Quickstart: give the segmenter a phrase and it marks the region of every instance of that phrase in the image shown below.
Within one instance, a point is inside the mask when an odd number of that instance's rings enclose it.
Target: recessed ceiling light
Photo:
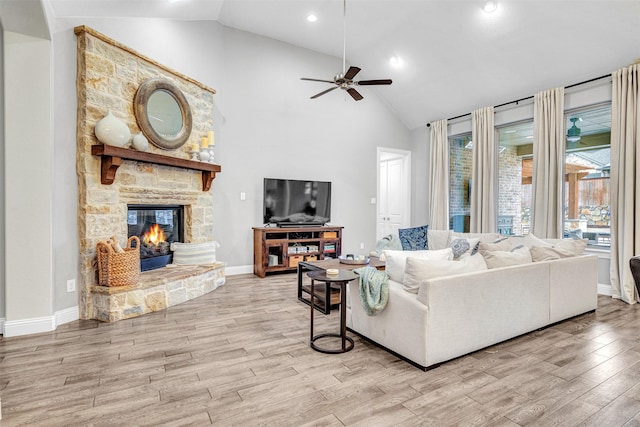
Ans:
[[[490,0],[485,2],[482,8],[483,8],[484,12],[488,13],[492,13],[496,11],[498,6],[498,5],[497,1],[494,1]]]
[[[392,56],[389,60],[390,64],[395,67],[399,67],[402,65],[402,61],[399,57],[395,56]]]
[[[180,1],[182,0],[168,0],[169,3],[175,3]]]
[[[310,22],[316,22],[318,18],[317,17],[317,16],[313,14],[309,14],[306,19]]]

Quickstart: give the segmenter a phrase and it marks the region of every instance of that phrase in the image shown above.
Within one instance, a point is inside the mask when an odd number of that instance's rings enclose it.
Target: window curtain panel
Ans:
[[[485,232],[497,232],[497,175],[498,165],[497,148],[495,142],[494,115],[493,106],[472,111],[472,168],[471,201],[470,232],[474,233]]]
[[[449,230],[449,150],[447,130],[447,119],[436,121],[431,123],[430,138],[430,182],[429,225],[431,229],[438,230]]]
[[[640,254],[640,196],[640,153],[638,133],[640,126],[640,64],[635,64],[612,73],[612,90],[611,163],[610,190],[611,204],[611,237],[612,235],[610,274],[613,297],[632,304],[638,300],[629,264],[630,257]]]
[[[534,125],[533,158],[532,201],[532,233],[538,237],[547,238],[561,238],[563,233],[563,217],[564,201],[563,197],[564,177],[565,128],[564,123],[564,88],[557,88],[537,93],[534,97]]]

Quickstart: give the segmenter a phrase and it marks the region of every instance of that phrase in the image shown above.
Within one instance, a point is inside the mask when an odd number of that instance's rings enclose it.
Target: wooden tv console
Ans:
[[[262,278],[268,273],[281,272],[296,272],[298,262],[328,259],[340,257],[342,246],[342,226],[319,226],[317,227],[297,227],[293,228],[283,227],[253,227],[254,239],[254,274]]]

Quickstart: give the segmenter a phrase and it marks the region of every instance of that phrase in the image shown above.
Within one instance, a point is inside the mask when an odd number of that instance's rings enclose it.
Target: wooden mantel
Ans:
[[[209,191],[211,185],[216,173],[221,172],[221,165],[178,158],[152,153],[106,145],[99,144],[91,147],[92,154],[101,157],[101,184],[109,185],[114,182],[117,170],[121,164],[123,159],[170,166],[202,171],[202,179],[203,191]]]

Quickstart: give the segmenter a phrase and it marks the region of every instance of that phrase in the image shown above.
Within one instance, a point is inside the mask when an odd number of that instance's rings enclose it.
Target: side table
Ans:
[[[310,347],[317,351],[331,354],[335,354],[347,352],[353,349],[354,343],[353,339],[346,336],[346,287],[349,282],[358,278],[357,274],[349,270],[339,270],[337,275],[327,275],[325,270],[309,271],[307,274],[311,280],[310,299]],[[314,298],[316,298],[314,287],[315,281],[324,282],[326,287],[338,286],[340,291],[340,333],[325,333],[314,336],[313,330],[314,326],[314,307],[315,303]],[[336,337],[341,339],[341,348],[337,349],[329,349],[321,347],[316,344],[316,340],[326,337]]]

